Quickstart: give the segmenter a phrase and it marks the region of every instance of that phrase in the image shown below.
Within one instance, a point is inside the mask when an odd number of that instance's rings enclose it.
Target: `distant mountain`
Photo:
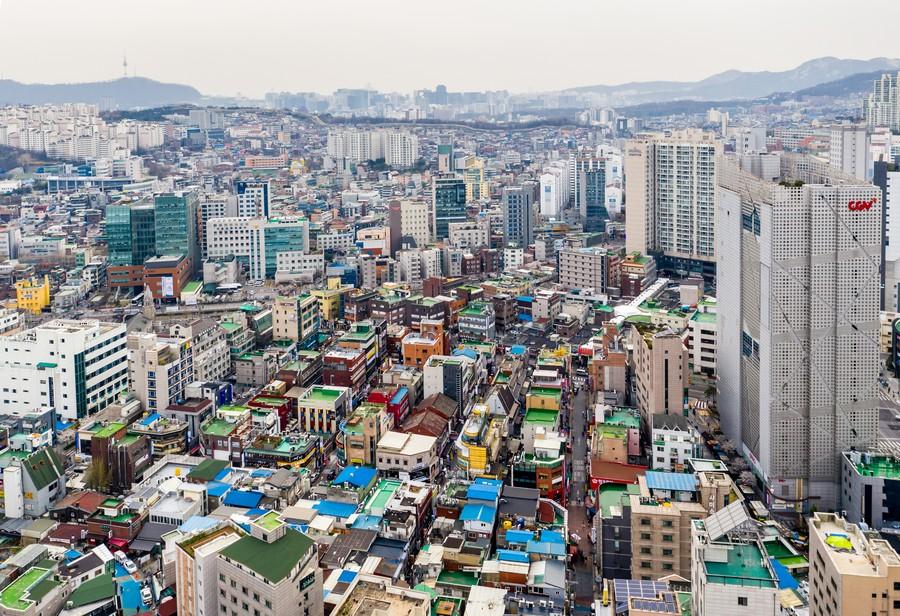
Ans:
[[[878,58],[867,60],[841,59],[832,57],[823,57],[806,62],[791,70],[752,72],[731,70],[716,74],[697,82],[656,81],[652,82],[634,82],[612,86],[602,85],[579,87],[563,91],[582,94],[593,93],[608,99],[609,104],[634,104],[678,100],[727,100],[760,98],[779,92],[793,92],[863,74],[873,74],[900,69],[900,59]]]
[[[871,72],[858,73],[836,80],[823,83],[794,92],[795,96],[846,96],[871,92],[873,88],[873,83],[877,80],[885,73],[884,69]]]
[[[73,102],[89,103],[126,109],[198,102],[203,95],[193,87],[177,84],[164,83],[140,77],[131,77],[102,82],[66,84],[25,84],[11,80],[0,80],[0,104],[47,104]]]

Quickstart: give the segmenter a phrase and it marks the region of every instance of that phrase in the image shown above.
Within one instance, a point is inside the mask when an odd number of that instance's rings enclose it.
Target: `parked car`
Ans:
[[[142,603],[146,606],[150,606],[153,602],[153,598],[151,590],[149,586],[145,586],[140,590],[140,595]]]
[[[126,559],[123,565],[125,569],[128,574],[133,574],[137,572],[138,568],[134,562],[130,559]]]

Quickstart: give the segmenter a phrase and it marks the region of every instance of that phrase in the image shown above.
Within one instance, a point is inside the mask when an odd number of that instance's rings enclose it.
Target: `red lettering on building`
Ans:
[[[877,202],[877,198],[873,198],[867,201],[859,200],[852,200],[848,202],[848,210],[853,211],[866,211],[870,210],[873,205]]]

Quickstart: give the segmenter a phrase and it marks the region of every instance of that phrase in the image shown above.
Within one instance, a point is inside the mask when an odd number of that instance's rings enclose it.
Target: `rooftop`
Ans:
[[[844,454],[850,463],[861,476],[868,477],[876,477],[886,479],[895,480],[900,479],[900,461],[892,457],[888,456],[872,454],[864,454],[852,455],[852,452]]]
[[[777,588],[777,583],[773,574],[765,564],[767,561],[764,557],[762,552],[756,544],[712,544],[717,554],[722,548],[727,556],[727,560],[721,561],[713,561],[707,560],[711,552],[707,551],[707,557],[704,561],[708,583],[764,588]]]
[[[103,426],[98,426],[97,430],[93,432],[93,436],[100,438],[110,438],[126,426],[122,423],[113,422]]]
[[[9,609],[21,611],[26,609],[34,601],[31,597],[31,590],[38,586],[40,582],[46,578],[50,572],[48,569],[32,567],[4,589],[0,593],[0,604]],[[39,596],[43,596],[44,592]]]
[[[270,544],[248,535],[244,537],[222,550],[221,554],[229,559],[237,562],[273,583],[277,583],[284,579],[304,556],[312,549],[314,542],[307,536],[289,527],[283,536]]]

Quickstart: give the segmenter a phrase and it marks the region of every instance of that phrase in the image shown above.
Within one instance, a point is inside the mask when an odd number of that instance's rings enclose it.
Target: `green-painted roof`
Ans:
[[[80,607],[106,599],[114,598],[116,589],[113,580],[112,573],[105,573],[78,585],[68,599],[68,601],[73,603],[73,607]]]
[[[727,549],[728,558],[727,562],[704,561],[708,583],[765,588],[776,588],[776,582],[771,572],[763,563],[763,556],[759,548],[754,544],[736,544]]]
[[[182,290],[182,293],[195,293],[200,289],[202,285],[202,281],[188,281]]]
[[[54,451],[48,448],[42,448],[34,453],[23,461],[23,466],[34,484],[36,489],[40,490],[46,487],[63,475],[64,471],[63,465]]]
[[[224,329],[228,332],[233,332],[243,327],[237,323],[227,322],[228,321],[219,323],[219,326]]]
[[[30,604],[29,600],[23,599],[30,588],[37,585],[45,576],[49,574],[49,570],[33,567],[24,573],[0,592],[0,604],[7,608],[20,611],[25,610]]]
[[[215,436],[220,436],[222,437],[230,435],[235,428],[235,424],[222,420],[212,420],[203,424],[201,428],[203,433]]]
[[[206,459],[188,473],[187,478],[194,479],[201,481],[212,481],[221,471],[229,466],[228,461],[210,459]]]
[[[555,424],[558,416],[558,411],[541,409],[528,409],[524,421],[527,423],[542,423]]]
[[[125,427],[125,424],[116,422],[113,422],[101,427],[97,431],[93,433],[93,436],[100,438],[109,438]]]
[[[271,543],[267,543],[248,535],[244,537],[222,550],[222,555],[241,564],[274,583],[281,582],[297,564],[312,548],[315,542],[307,536],[289,527],[282,537]]]
[[[442,583],[467,586],[473,586],[478,583],[478,579],[474,574],[460,571],[454,571],[442,570],[437,579],[438,583]]]

